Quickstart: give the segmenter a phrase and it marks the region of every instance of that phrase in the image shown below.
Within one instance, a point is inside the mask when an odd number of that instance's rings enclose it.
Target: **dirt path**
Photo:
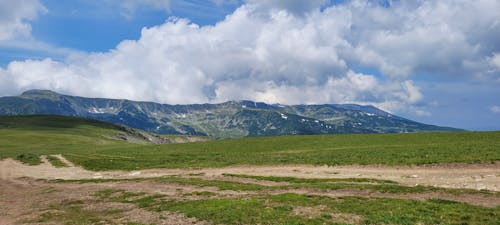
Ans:
[[[218,175],[223,173],[244,174],[262,176],[279,176],[309,178],[370,178],[397,181],[398,183],[410,186],[421,185],[450,188],[466,188],[479,190],[484,189],[495,191],[500,191],[500,162],[493,164],[451,164],[435,166],[431,167],[427,166],[416,166],[412,167],[406,166],[398,166],[394,167],[384,166],[337,166],[337,167],[298,165],[286,166],[242,166],[208,170],[204,171],[207,175]]]
[[[60,154],[56,154],[58,155],[51,155],[57,158],[65,164],[70,167],[75,167],[75,164],[74,164],[70,161],[65,158]]]
[[[305,188],[284,190],[244,191],[222,190],[212,186],[203,187],[191,185],[181,185],[174,182],[156,182],[151,180],[133,181],[121,181],[101,183],[64,183],[49,181],[55,179],[130,178],[143,178],[176,175],[199,178],[207,180],[232,181],[242,183],[253,183],[267,186],[286,185],[286,182],[259,181],[254,179],[224,176],[223,174],[240,174],[260,176],[280,176],[310,178],[370,178],[392,180],[410,186],[417,184],[453,188],[486,189],[499,192],[500,182],[500,162],[493,164],[447,164],[443,165],[410,167],[406,166],[393,167],[385,166],[339,166],[335,167],[300,165],[278,166],[236,166],[221,168],[187,169],[155,169],[136,171],[112,171],[98,172],[86,170],[73,164],[60,155],[54,155],[69,166],[57,168],[52,166],[44,156],[40,165],[30,166],[12,159],[0,160],[0,224],[16,224],[39,219],[45,213],[51,213],[51,205],[63,205],[76,200],[83,202],[79,206],[83,211],[115,223],[138,222],[146,224],[209,224],[205,221],[199,221],[176,212],[153,212],[142,209],[132,204],[99,201],[95,196],[96,192],[106,189],[124,190],[136,193],[161,194],[172,200],[194,200],[200,198],[239,198],[251,195],[292,193],[333,197],[350,196],[377,197],[424,200],[431,198],[443,199],[467,203],[473,205],[492,207],[498,206],[500,201],[498,197],[478,194],[465,194],[455,195],[443,192],[407,193],[403,194],[383,193],[370,190],[348,189],[325,191]],[[203,192],[215,193],[215,196],[201,196],[191,193],[201,193]],[[102,214],[106,211],[120,212],[112,215]],[[50,222],[37,224],[64,224],[64,220],[58,223]],[[64,211],[56,211],[64,214]]]
[[[90,171],[77,167],[60,155],[56,156],[70,167],[57,168],[44,161],[41,165],[30,166],[12,159],[5,159],[0,161],[0,178],[5,180],[23,177],[29,177],[37,179],[85,179],[108,178],[139,178],[156,177],[168,175],[184,175],[198,173],[208,177],[220,176],[225,173],[264,176],[280,176],[310,178],[370,178],[396,181],[401,184],[410,186],[421,185],[450,188],[466,188],[479,190],[483,189],[495,191],[500,191],[500,162],[489,164],[447,164],[432,166],[359,166],[360,165],[331,167],[325,166],[295,165],[279,166],[235,166],[220,168],[186,169],[153,169],[137,171],[106,171],[100,172]]]

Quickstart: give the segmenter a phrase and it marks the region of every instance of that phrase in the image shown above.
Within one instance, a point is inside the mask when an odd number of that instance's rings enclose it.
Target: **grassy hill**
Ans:
[[[145,134],[137,134],[124,127],[94,120],[69,117],[42,115],[44,116],[24,116],[0,117],[0,158],[12,157],[31,164],[39,163],[38,156],[48,154],[62,154],[68,159],[88,169],[97,170],[123,169],[130,170],[152,168],[219,167],[233,165],[268,165],[291,164],[334,165],[359,164],[375,164],[398,165],[444,163],[451,162],[490,162],[500,160],[500,132],[419,133],[401,134],[318,135],[302,136],[263,137],[178,144],[155,144],[144,141],[134,143],[117,138],[124,133],[139,140]]]

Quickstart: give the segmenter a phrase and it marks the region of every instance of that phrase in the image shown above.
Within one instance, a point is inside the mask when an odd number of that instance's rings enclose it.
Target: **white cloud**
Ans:
[[[495,105],[491,107],[490,110],[492,112],[498,114],[500,114],[500,106],[497,106]]]
[[[262,82],[248,79],[239,82],[229,81],[225,81],[218,84],[215,89],[216,95],[222,100],[231,99],[235,97],[238,99],[249,99],[271,103],[279,103],[290,104],[305,103],[312,104],[330,102],[361,103],[367,101],[379,92],[381,87],[374,76],[369,75],[359,74],[349,71],[345,77],[336,78],[330,76],[323,84],[304,84],[304,86],[296,85],[289,85],[285,83],[280,83],[273,81]],[[243,90],[242,86],[246,87]]]
[[[47,9],[41,4],[39,0],[9,1],[11,0],[0,0],[0,44],[16,39],[31,39],[31,26],[29,22],[37,18],[39,14],[47,11]]]
[[[443,0],[444,1],[408,1],[394,2],[390,8],[378,7],[373,3],[358,1],[354,3],[332,8],[328,10],[331,14],[336,13],[343,13],[351,17],[351,32],[347,38],[352,48],[347,48],[350,52],[354,48],[352,60],[356,62],[361,58],[361,63],[370,66],[376,66],[385,74],[393,77],[408,76],[421,72],[451,76],[472,74],[478,71],[468,66],[467,61],[485,65],[484,57],[500,47],[496,37],[500,34],[500,14],[497,13],[500,8],[500,2],[492,0],[476,2]]]
[[[63,58],[71,53],[76,53],[77,51],[65,48],[56,47],[38,40],[32,35],[32,29],[31,22],[37,20],[39,16],[48,13],[48,9],[38,0],[23,0],[16,1],[4,0],[0,0],[0,48],[7,48],[27,50],[44,55],[50,55]]]
[[[497,40],[500,3],[494,0],[475,2],[440,1],[396,2],[389,8],[381,7],[371,1],[354,1],[329,7],[321,11],[316,9],[323,1],[299,2],[250,0],[248,4],[243,5],[216,25],[200,27],[182,19],[172,19],[161,25],[143,29],[139,40],[122,41],[112,52],[92,53],[71,57],[63,63],[51,60],[14,62],[0,72],[0,94],[17,94],[21,91],[32,88],[45,88],[70,94],[176,103],[218,102],[227,100],[244,99],[291,104],[302,103],[351,103],[372,104],[394,112],[406,111],[419,115],[429,114],[418,106],[424,99],[424,95],[416,83],[412,81],[414,74],[425,73],[437,76],[460,76],[465,79],[468,74],[484,73],[496,60],[490,56],[500,48]],[[355,72],[361,67],[371,67],[381,71],[383,77]],[[293,4],[310,4],[300,13],[294,11]],[[274,9],[262,12],[263,7]]]

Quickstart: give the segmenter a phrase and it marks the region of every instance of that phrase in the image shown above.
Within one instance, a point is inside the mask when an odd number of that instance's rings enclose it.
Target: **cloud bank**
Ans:
[[[249,0],[216,25],[201,27],[184,19],[172,18],[160,25],[142,29],[140,40],[125,40],[109,52],[74,55],[62,62],[49,59],[12,62],[5,68],[0,68],[0,95],[12,95],[31,88],[49,89],[69,94],[93,97],[123,98],[175,104],[196,103],[243,99],[286,104],[313,103],[351,103],[372,104],[394,112],[411,112],[416,115],[429,115],[420,108],[425,96],[414,80],[421,74],[431,75],[434,79],[475,80],[482,82],[500,82],[500,44],[497,39],[500,35],[500,2],[495,0],[469,1],[398,1],[385,6],[372,1],[351,1],[341,4],[320,7],[325,1],[271,1]],[[368,70],[378,70],[380,74],[369,74]]]

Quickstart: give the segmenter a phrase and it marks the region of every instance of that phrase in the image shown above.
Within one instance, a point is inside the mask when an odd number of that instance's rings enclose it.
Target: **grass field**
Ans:
[[[308,178],[227,173],[224,167],[224,173],[215,176],[199,173],[168,176],[113,179],[53,180],[19,179],[13,183],[3,179],[0,185],[0,223],[5,209],[23,224],[206,224],[319,224],[500,224],[500,192],[495,191],[413,185],[405,185],[391,180],[358,177],[338,178]],[[322,165],[377,164],[390,165],[413,165],[456,162],[465,163],[493,163],[500,160],[500,132],[417,133],[409,134],[327,135],[270,137],[235,139],[179,144],[166,144],[132,143],[115,138],[119,132],[128,132],[119,126],[92,120],[55,116],[18,116],[14,117],[0,117],[0,158],[13,158],[28,164],[40,164],[40,156],[44,155],[49,163],[61,170],[68,166],[61,160],[65,158],[89,170],[132,170],[152,168],[190,168],[221,167],[233,165],[276,165],[299,164]],[[37,202],[30,205],[25,202]]]
[[[0,117],[0,158],[11,157],[32,164],[39,163],[38,155],[62,154],[71,161],[87,169],[96,170],[111,170],[116,169],[131,170],[151,168],[221,167],[232,165],[272,165],[295,164],[330,165],[369,164],[400,165],[412,165],[459,162],[467,163],[482,162],[491,162],[500,160],[500,132],[417,133],[405,134],[324,135],[271,137],[267,137],[221,140],[215,141],[166,145],[144,144],[136,144],[109,138],[120,131],[113,125],[96,121],[68,117],[50,116],[22,116],[20,117]]]

